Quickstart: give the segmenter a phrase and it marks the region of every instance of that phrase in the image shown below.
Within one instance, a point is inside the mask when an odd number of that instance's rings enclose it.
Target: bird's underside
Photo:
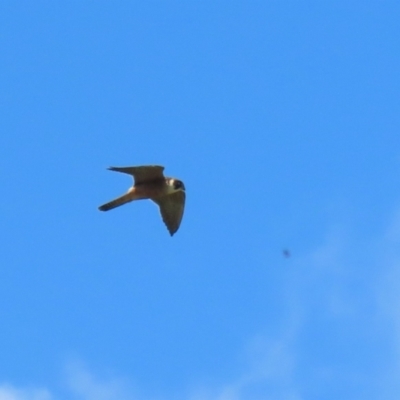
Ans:
[[[100,211],[107,211],[132,201],[145,199],[149,199],[155,202],[160,208],[162,218],[167,228],[172,236],[179,228],[183,215],[185,202],[185,188],[182,181],[172,178],[164,177],[163,173],[164,167],[160,166],[141,166],[137,167],[110,167],[109,170],[125,173],[133,176],[134,184],[125,194],[99,207]]]

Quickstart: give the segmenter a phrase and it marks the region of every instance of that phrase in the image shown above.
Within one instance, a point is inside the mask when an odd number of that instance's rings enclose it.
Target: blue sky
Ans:
[[[4,1],[0,5],[0,150],[1,206],[0,299],[0,400],[302,400],[373,399],[396,400],[400,397],[400,112],[400,6],[398,2],[349,1],[321,2],[269,1],[27,2]],[[123,193],[131,184],[129,177],[105,170],[109,165],[123,165],[164,164],[167,174],[184,180],[187,193],[186,210],[180,230],[171,239],[151,201],[137,202],[103,214],[96,207]],[[282,257],[284,248],[291,249],[291,258]]]

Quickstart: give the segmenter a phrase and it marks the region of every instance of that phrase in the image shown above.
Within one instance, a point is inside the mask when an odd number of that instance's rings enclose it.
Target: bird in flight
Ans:
[[[123,195],[99,207],[100,211],[107,211],[120,206],[126,203],[136,200],[149,199],[155,202],[159,206],[162,218],[171,236],[178,230],[183,216],[185,201],[185,187],[182,181],[171,177],[165,177],[163,173],[164,166],[150,165],[148,166],[124,167],[110,167],[109,170],[123,173],[131,175],[134,180],[133,186]]]

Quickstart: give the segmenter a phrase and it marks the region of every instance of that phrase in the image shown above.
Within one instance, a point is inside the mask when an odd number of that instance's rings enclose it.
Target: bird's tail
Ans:
[[[100,206],[99,209],[101,211],[107,211],[132,201],[136,199],[131,195],[133,194],[128,193],[124,195],[107,203]]]

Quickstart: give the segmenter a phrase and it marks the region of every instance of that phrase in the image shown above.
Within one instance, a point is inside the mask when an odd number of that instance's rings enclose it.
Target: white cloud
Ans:
[[[47,389],[18,389],[10,385],[4,384],[0,386],[0,400],[52,400],[53,398]]]
[[[282,318],[279,332],[262,332],[251,339],[243,350],[241,359],[242,371],[233,380],[213,385],[205,384],[188,391],[187,400],[303,400],[307,398],[307,384],[314,385],[318,382],[321,387],[326,383],[339,387],[343,382],[354,390],[357,396],[357,387],[371,388],[366,398],[373,399],[398,400],[400,393],[400,302],[400,212],[389,228],[369,242],[358,243],[342,229],[335,229],[327,235],[321,246],[303,257],[292,257],[282,290],[282,300],[286,305],[286,313]],[[345,355],[334,366],[329,358],[319,358],[317,365],[305,360],[299,350],[305,343],[299,344],[300,340],[311,342],[306,336],[315,334],[315,329],[334,329],[335,333],[324,346],[337,345],[354,341],[365,341],[365,348],[369,345],[368,333],[376,341],[377,347],[373,352],[379,353],[379,343],[385,344],[387,350],[393,349],[393,359],[377,359],[381,364],[376,366],[369,362],[369,369],[351,370],[350,353],[347,360]],[[66,379],[68,387],[68,399],[81,400],[150,400],[145,396],[138,396],[125,379],[101,377],[91,372],[80,362],[71,362],[66,369]],[[0,389],[0,400],[61,400],[45,389],[19,389],[4,384]],[[363,328],[358,331],[348,333],[347,327],[353,325]],[[172,400],[171,396],[167,394],[162,399]],[[323,337],[316,335],[317,341]]]
[[[62,400],[65,398],[76,400],[138,400],[138,397],[134,396],[131,387],[123,380],[119,378],[105,379],[100,379],[93,374],[84,366],[82,362],[76,361],[67,363],[66,371],[67,393],[61,399],[53,395],[50,390],[42,388],[23,389],[7,384],[0,385],[0,400]]]
[[[85,400],[134,400],[138,398],[132,394],[133,391],[128,382],[120,378],[108,378],[100,379],[93,374],[85,367],[81,361],[74,360],[76,361],[69,362],[66,369],[68,386],[72,394],[74,399]]]
[[[263,333],[259,334],[250,339],[242,352],[241,362],[243,366],[241,374],[231,381],[213,388],[203,387],[194,389],[189,399],[193,400],[298,400],[303,399],[295,378],[295,372],[298,367],[298,363],[296,351],[296,339],[301,329],[303,321],[303,313],[297,301],[290,301],[290,311],[279,333],[273,336]],[[293,284],[291,278],[289,285]]]
[[[251,341],[246,352],[248,359],[248,364],[242,375],[235,380],[231,382],[214,389],[205,388],[198,389],[190,396],[190,400],[250,400],[254,399],[273,400],[302,400],[294,382],[292,373],[295,366],[295,359],[293,349],[291,349],[291,339],[288,335],[277,340],[268,340],[262,336],[258,336]]]
[[[320,390],[323,398],[329,391],[329,387],[345,386],[349,392],[358,398],[398,400],[400,392],[400,212],[394,219],[394,223],[384,232],[378,233],[375,238],[366,238],[359,234],[351,235],[345,229],[337,227],[327,234],[325,241],[319,247],[303,257],[291,258],[291,270],[282,291],[282,296],[287,306],[287,313],[281,324],[282,330],[277,335],[261,334],[250,341],[246,351],[249,361],[242,374],[232,381],[213,389],[199,389],[189,400],[299,400],[307,398],[310,391]],[[340,352],[334,356],[335,360],[316,354],[311,340],[322,341],[325,350],[331,345]],[[354,342],[361,357],[376,357],[377,364],[367,358],[365,367],[357,360],[358,354],[341,350],[340,346],[348,346]],[[389,356],[381,358],[380,342]],[[397,342],[397,353],[391,360],[390,349],[395,352]],[[314,361],[310,361],[309,349],[313,353]],[[324,332],[328,333],[329,339],[322,336]],[[298,353],[301,348],[304,354]],[[329,330],[336,333],[330,335]]]

